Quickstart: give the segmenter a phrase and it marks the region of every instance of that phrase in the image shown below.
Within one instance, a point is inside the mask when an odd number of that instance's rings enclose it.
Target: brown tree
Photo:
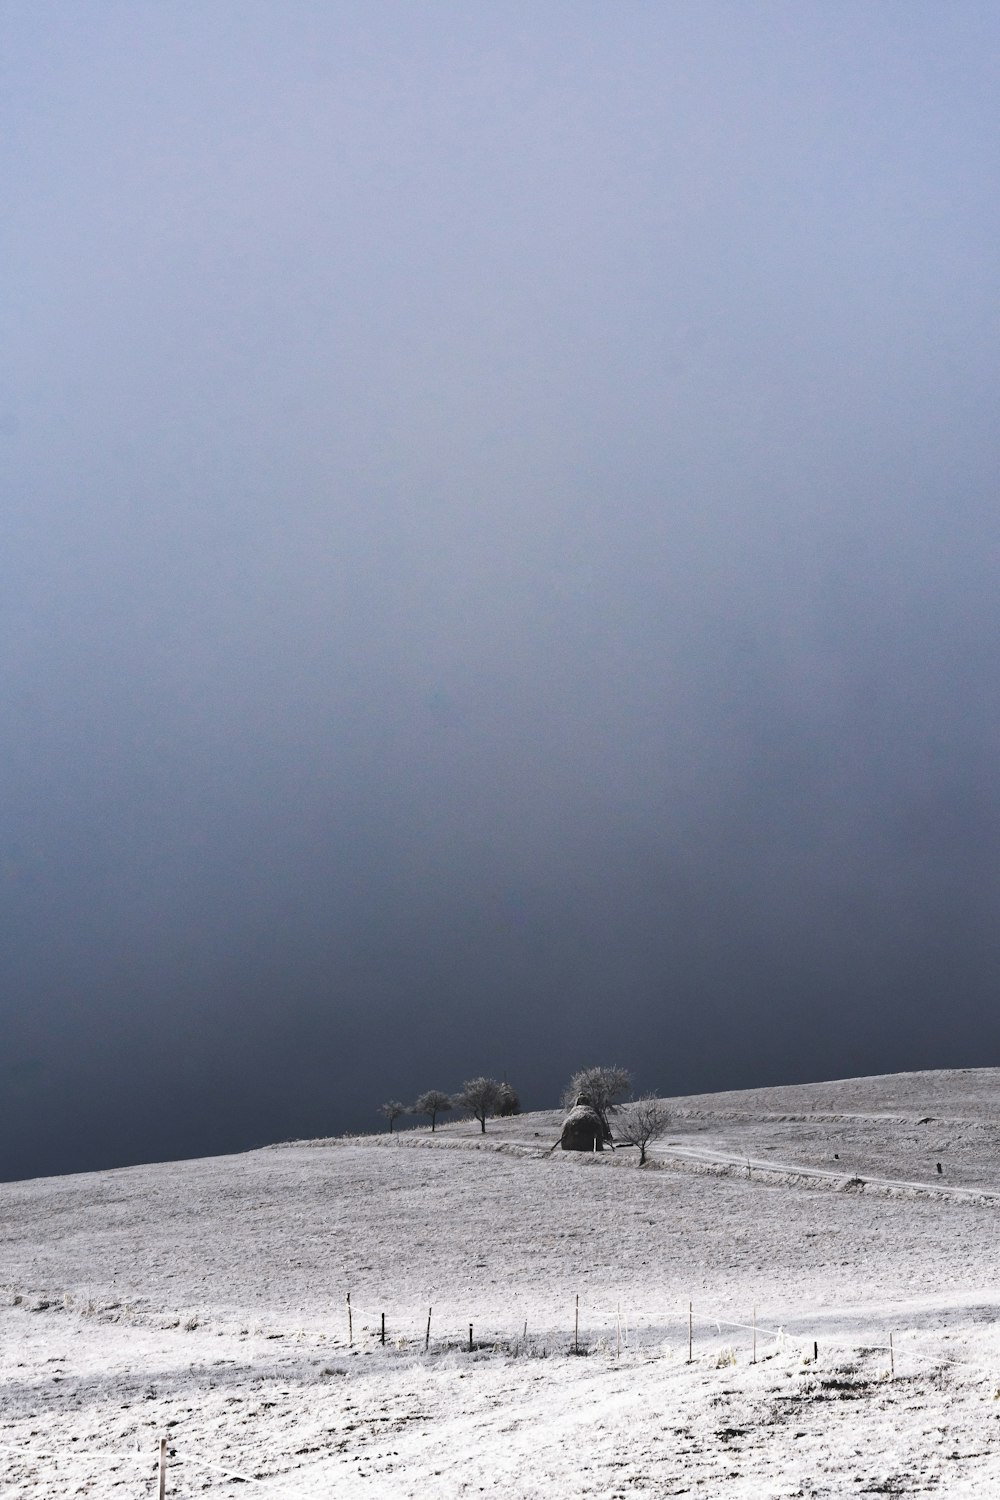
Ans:
[[[401,1101],[395,1100],[390,1100],[380,1106],[379,1112],[388,1120],[390,1133],[393,1132],[395,1120],[407,1112],[407,1108]]]
[[[455,1104],[471,1113],[480,1122],[481,1132],[485,1133],[485,1120],[497,1114],[503,1098],[503,1085],[494,1079],[481,1076],[466,1081],[454,1099]]]
[[[519,1114],[521,1106],[519,1098],[515,1090],[505,1079],[500,1085],[500,1095],[495,1113],[500,1117],[506,1117]]]
[[[605,1139],[611,1140],[611,1131],[608,1116],[618,1110],[617,1100],[632,1089],[632,1080],[628,1069],[618,1066],[584,1068],[574,1073],[563,1092],[562,1102],[565,1108],[572,1108],[581,1096],[585,1096],[602,1119],[604,1126]]]
[[[438,1115],[453,1108],[453,1102],[451,1096],[443,1091],[435,1090],[428,1090],[420,1095],[413,1104],[413,1113],[427,1115],[431,1118],[432,1134],[436,1128],[436,1119]]]

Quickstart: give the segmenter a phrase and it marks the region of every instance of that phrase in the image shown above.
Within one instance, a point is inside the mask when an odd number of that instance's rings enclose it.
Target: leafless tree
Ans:
[[[480,1121],[481,1132],[485,1133],[485,1120],[497,1114],[503,1097],[503,1085],[494,1079],[480,1076],[464,1082],[461,1089],[454,1097],[454,1102],[457,1106],[466,1110]]]
[[[625,1144],[640,1147],[639,1165],[646,1164],[647,1145],[667,1132],[671,1122],[671,1116],[664,1102],[652,1095],[644,1095],[620,1108],[616,1122],[616,1129],[619,1141]]]
[[[414,1113],[427,1115],[431,1118],[432,1134],[436,1129],[436,1119],[438,1115],[453,1108],[453,1102],[451,1096],[443,1091],[435,1090],[428,1090],[420,1095],[416,1100],[412,1108]]]
[[[617,1101],[632,1089],[632,1080],[628,1069],[618,1066],[584,1068],[573,1074],[563,1093],[563,1106],[570,1109],[581,1095],[586,1096],[603,1121],[606,1139],[612,1139],[608,1116],[618,1109]]]
[[[390,1133],[393,1132],[395,1120],[407,1112],[407,1107],[401,1102],[397,1100],[389,1100],[380,1107],[379,1112],[388,1120]]]

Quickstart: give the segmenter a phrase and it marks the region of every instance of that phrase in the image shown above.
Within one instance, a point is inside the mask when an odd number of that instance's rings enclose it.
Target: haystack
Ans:
[[[561,1138],[561,1149],[592,1152],[604,1150],[605,1128],[603,1120],[586,1095],[580,1095],[576,1103],[566,1116],[563,1123]]]

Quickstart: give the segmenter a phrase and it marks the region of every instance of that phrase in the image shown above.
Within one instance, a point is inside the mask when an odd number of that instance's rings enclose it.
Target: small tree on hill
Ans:
[[[499,1117],[509,1117],[520,1113],[520,1101],[515,1089],[505,1080],[499,1085],[500,1095],[495,1113]]]
[[[465,1082],[455,1098],[456,1105],[466,1110],[479,1120],[482,1133],[485,1133],[485,1120],[497,1114],[502,1097],[502,1085],[494,1079],[481,1076]]]
[[[628,1070],[618,1066],[584,1068],[573,1074],[563,1093],[563,1105],[570,1109],[581,1095],[586,1095],[604,1123],[605,1139],[612,1139],[608,1116],[616,1111],[618,1099],[632,1089],[632,1079]]]
[[[380,1107],[379,1112],[388,1120],[390,1133],[393,1132],[394,1124],[395,1120],[407,1112],[407,1108],[401,1101],[395,1100],[389,1100]]]
[[[640,1147],[639,1165],[646,1164],[646,1151],[649,1143],[665,1134],[671,1122],[671,1117],[665,1104],[654,1096],[645,1095],[623,1106],[619,1112],[616,1124],[618,1137],[621,1143]]]
[[[436,1119],[438,1115],[453,1108],[453,1102],[451,1096],[443,1091],[429,1090],[420,1095],[413,1104],[413,1113],[427,1115],[431,1118],[432,1134],[436,1128]]]

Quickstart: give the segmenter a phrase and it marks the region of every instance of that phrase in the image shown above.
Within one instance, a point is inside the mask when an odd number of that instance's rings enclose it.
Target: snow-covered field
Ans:
[[[1000,1070],[970,1070],[856,1080],[673,1100],[674,1124],[641,1170],[634,1149],[596,1158],[548,1151],[559,1130],[556,1112],[476,1125],[276,1147],[243,1155],[0,1186],[0,1493],[5,1497],[152,1496],[159,1436],[170,1440],[169,1496],[267,1497],[674,1496],[1000,1495],[1000,1290],[996,1281],[1000,1203]]]

